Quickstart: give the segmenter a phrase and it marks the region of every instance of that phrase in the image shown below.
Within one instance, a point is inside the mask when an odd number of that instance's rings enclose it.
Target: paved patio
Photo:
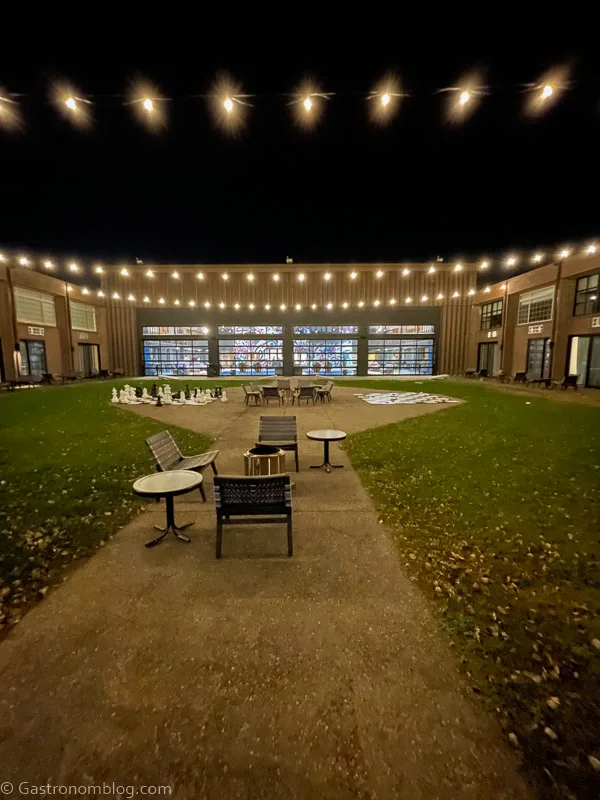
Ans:
[[[153,523],[163,523],[163,505],[153,504],[37,607],[32,610],[0,646],[0,761],[3,780],[61,784],[112,781],[127,784],[172,784],[175,798],[458,798],[525,798],[530,796],[499,729],[462,684],[452,649],[402,568],[391,534],[379,522],[368,496],[339,445],[332,445],[332,458],[346,467],[328,474],[307,467],[321,461],[322,445],[303,439],[311,428],[336,427],[350,432],[427,413],[453,413],[451,406],[369,406],[353,397],[356,388],[336,387],[332,405],[284,410],[298,415],[301,436],[300,465],[294,502],[295,556],[285,558],[285,532],[274,526],[225,530],[223,561],[214,559],[214,506],[190,495],[175,502],[178,519],[195,519],[190,546],[171,538],[152,550],[143,547]],[[241,389],[230,389],[231,402],[208,407],[116,408],[115,413],[141,413],[217,436],[220,472],[240,472],[242,452],[254,442],[260,413],[283,413],[273,404],[268,410],[244,407]]]

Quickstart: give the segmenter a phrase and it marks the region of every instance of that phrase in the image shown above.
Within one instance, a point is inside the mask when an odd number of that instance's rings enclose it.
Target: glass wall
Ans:
[[[171,340],[143,340],[144,374],[149,376],[168,375],[206,375],[209,361],[208,341],[204,340],[182,339],[173,339]]]
[[[257,335],[283,335],[283,326],[264,325],[242,326],[225,326],[221,325],[217,327],[219,335],[240,335],[245,336],[254,334]]]
[[[357,375],[357,361],[358,339],[319,339],[293,339],[294,369],[294,375],[305,375],[317,373],[329,375]]]
[[[550,378],[551,356],[551,349],[549,345],[550,339],[535,339],[528,341],[527,356],[527,376],[529,380]]]
[[[368,375],[394,375],[398,374],[415,375],[433,375],[434,339],[370,339],[368,343]]]
[[[294,326],[294,334],[314,335],[323,334],[358,334],[358,326],[354,325],[348,325],[344,326],[336,325],[316,325],[311,326],[305,325]]]
[[[577,375],[577,383],[581,385],[596,388],[600,388],[600,336],[573,336],[570,341],[569,368],[568,373]]]
[[[209,330],[207,327],[193,326],[175,327],[169,326],[155,326],[147,327],[148,326],[142,328],[142,335],[161,336],[179,336],[202,335],[208,334]]]
[[[219,339],[219,359],[221,375],[264,375],[283,374],[283,339],[236,339]]]
[[[435,325],[404,325],[386,324],[384,325],[369,325],[369,334],[381,335],[386,334],[392,335],[397,334],[408,335],[435,334]]]

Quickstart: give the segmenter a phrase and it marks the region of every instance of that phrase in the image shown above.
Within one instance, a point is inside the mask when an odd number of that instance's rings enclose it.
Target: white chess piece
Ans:
[[[146,387],[144,387],[142,393],[142,398],[143,400],[147,400],[148,398],[148,391]]]
[[[163,402],[165,405],[172,404],[173,400],[171,395],[166,393],[163,399]]]
[[[114,388],[112,389],[112,393],[111,402],[114,403],[119,403],[119,397],[118,397],[116,388]]]
[[[158,388],[157,395],[161,397],[161,401],[162,400],[164,396],[163,387],[161,386]]]
[[[129,398],[127,393],[124,389],[120,391],[119,396],[119,402],[123,404],[128,404],[129,402]]]
[[[221,400],[222,403],[228,403],[228,399],[226,390],[223,390]]]

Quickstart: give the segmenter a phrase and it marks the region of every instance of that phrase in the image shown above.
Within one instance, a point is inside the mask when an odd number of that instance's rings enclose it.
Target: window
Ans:
[[[433,365],[434,343],[433,339],[371,339],[368,343],[368,375],[393,375],[397,374],[428,375],[433,374]]]
[[[351,325],[347,326],[333,325],[329,326],[325,325],[309,326],[298,325],[293,328],[294,334],[312,335],[327,334],[358,334],[358,326]]]
[[[596,313],[600,311],[599,273],[581,278],[577,280],[574,310],[574,315],[578,316]]]
[[[41,376],[46,370],[46,362],[45,345],[44,341],[32,340],[30,341],[22,341],[19,343],[20,355],[20,360],[19,371],[21,375],[30,375]]]
[[[283,339],[220,339],[219,344],[219,354],[220,370],[222,375],[274,375],[277,368],[283,369]]]
[[[56,326],[56,320],[54,300],[53,296],[49,294],[33,291],[19,287],[14,287],[14,296],[17,320],[18,322],[29,323],[52,326]]]
[[[209,362],[208,341],[204,340],[183,339],[143,340],[144,375],[156,376],[161,375],[206,375]]]
[[[528,380],[537,379],[550,378],[551,350],[549,345],[550,339],[532,339],[528,341],[527,354],[527,364],[526,369]]]
[[[94,332],[96,331],[96,326],[95,309],[93,306],[76,302],[70,302],[71,318],[71,325],[72,329]]]
[[[600,388],[600,336],[573,336],[570,341],[569,365],[568,374],[577,374],[577,383],[589,387]]]
[[[173,327],[157,326],[144,326],[142,329],[142,334],[151,336],[164,335],[174,336],[207,335],[209,331],[208,327],[196,326]]]
[[[357,339],[293,339],[294,361],[294,374],[298,375],[319,373],[330,375],[357,375]]]
[[[502,327],[503,300],[501,299],[483,305],[481,308],[481,319],[480,330],[486,330]]]
[[[374,334],[378,335],[387,334],[400,334],[404,335],[409,334],[428,334],[430,335],[435,333],[435,325],[371,325],[369,328],[369,334]]]
[[[241,335],[245,336],[254,334],[259,335],[283,335],[283,326],[262,325],[264,326],[218,326],[218,331],[219,335]]]
[[[545,288],[530,292],[521,294],[519,298],[518,315],[518,324],[523,324],[551,320],[552,316],[554,293],[554,287],[550,286]]]

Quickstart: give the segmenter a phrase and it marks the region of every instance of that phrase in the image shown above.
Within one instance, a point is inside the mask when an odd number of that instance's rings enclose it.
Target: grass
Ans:
[[[142,502],[133,495],[131,485],[135,478],[154,471],[153,461],[145,443],[146,437],[165,428],[161,423],[133,415],[110,405],[109,400],[113,385],[123,386],[121,382],[91,382],[75,386],[39,388],[0,395],[0,631],[19,620],[25,609],[63,579],[69,567],[90,555],[137,513]],[[174,430],[183,452],[201,452],[211,443],[207,437],[182,429]],[[199,385],[212,385],[207,380]]]
[[[475,383],[445,381],[436,383],[434,391],[464,399],[465,403],[440,412],[350,436],[346,447],[387,524],[393,529],[405,567],[439,609],[474,691],[482,695],[497,713],[510,740],[521,749],[525,764],[542,783],[543,797],[599,797],[600,788],[600,740],[600,574],[599,570],[600,492],[600,410],[582,405],[557,403],[543,397],[495,391]],[[424,390],[423,383],[357,380],[353,385],[385,389]]]

